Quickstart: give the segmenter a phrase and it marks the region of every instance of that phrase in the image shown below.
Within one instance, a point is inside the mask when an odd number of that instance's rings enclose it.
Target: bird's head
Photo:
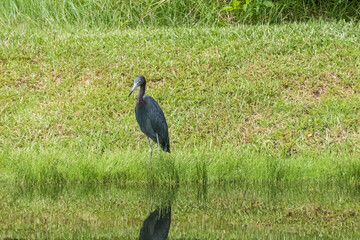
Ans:
[[[146,82],[145,79],[145,77],[140,75],[141,76],[137,76],[134,80],[134,84],[133,87],[130,92],[128,96],[129,97],[135,89],[142,85]]]

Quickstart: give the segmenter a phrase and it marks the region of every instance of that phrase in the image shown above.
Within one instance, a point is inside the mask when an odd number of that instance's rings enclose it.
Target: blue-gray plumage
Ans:
[[[168,132],[168,128],[164,114],[162,110],[156,101],[151,97],[146,95],[144,96],[146,84],[145,76],[137,76],[134,80],[134,85],[129,94],[129,97],[137,87],[141,87],[138,93],[137,100],[135,111],[136,119],[139,125],[142,132],[147,136],[149,146],[150,158],[152,152],[149,138],[159,145],[159,156],[160,154],[160,147],[165,151],[170,153],[170,146]]]
[[[153,212],[149,215],[149,216],[143,223],[143,225],[140,231],[140,233],[139,240],[163,240],[167,239],[170,227],[171,219],[171,206],[164,208],[158,208]]]

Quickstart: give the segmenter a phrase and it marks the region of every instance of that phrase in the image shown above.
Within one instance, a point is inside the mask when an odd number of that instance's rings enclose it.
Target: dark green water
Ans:
[[[359,186],[334,183],[291,182],[293,183],[265,183],[208,185],[194,184],[175,186],[96,184],[78,184],[62,186],[44,185],[36,186],[0,184],[0,239],[139,239],[140,230],[149,213],[157,208],[171,208],[171,221],[168,239],[334,239],[360,239],[360,190]]]

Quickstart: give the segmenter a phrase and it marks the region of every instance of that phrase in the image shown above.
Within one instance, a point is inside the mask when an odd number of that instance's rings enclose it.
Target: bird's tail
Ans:
[[[161,148],[162,146],[163,151],[170,153],[170,145],[169,140],[166,140],[168,141],[163,144],[162,144]]]

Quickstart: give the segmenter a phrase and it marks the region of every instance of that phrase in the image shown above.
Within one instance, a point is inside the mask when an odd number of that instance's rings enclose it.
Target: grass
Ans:
[[[315,22],[274,25],[188,28],[138,28],[134,29],[40,28],[25,24],[7,25],[0,33],[0,118],[1,178],[5,181],[45,182],[94,181],[146,181],[147,143],[135,120],[134,111],[135,99],[127,97],[133,78],[140,73],[149,80],[147,92],[159,102],[168,120],[172,151],[171,155],[163,154],[165,160],[153,159],[154,166],[161,161],[158,180],[170,179],[175,182],[204,181],[222,181],[310,179],[360,181],[358,158],[360,154],[359,119],[360,84],[359,71],[359,26],[354,22]],[[164,166],[173,169],[171,173],[163,173]]]
[[[243,238],[266,239],[270,238],[305,239],[324,238],[359,239],[359,213],[358,194],[360,179],[360,118],[359,27],[356,14],[348,14],[357,9],[354,1],[339,11],[326,5],[296,4],[280,5],[278,0],[274,9],[263,9],[252,17],[243,12],[218,12],[225,2],[217,1],[180,1],[143,2],[87,1],[40,2],[18,0],[0,2],[0,227],[0,238],[95,239],[102,238],[121,239],[138,237],[140,225],[148,213],[148,203],[161,204],[163,196],[171,195],[173,210],[170,238],[222,239]],[[156,99],[165,112],[169,127],[172,153],[158,159],[155,151],[151,166],[147,164],[148,152],[146,139],[139,129],[134,116],[135,97],[127,97],[135,76],[140,74],[147,76],[147,93]],[[309,18],[344,19],[340,21],[317,20],[300,22]],[[256,23],[256,25],[232,25],[240,22]],[[258,23],[278,23],[285,19],[287,23],[264,25]]]
[[[359,171],[360,167],[358,159],[351,155],[336,155],[328,153],[310,153],[293,157],[269,156],[249,150],[231,148],[223,149],[208,149],[204,147],[200,150],[184,150],[174,153],[170,156],[165,156],[160,159],[152,158],[151,168],[147,168],[147,152],[144,148],[143,154],[131,150],[111,152],[107,151],[102,154],[90,153],[80,153],[68,152],[68,149],[56,149],[41,151],[29,151],[22,149],[12,153],[2,160],[3,181],[43,184],[51,183],[98,182],[111,182],[115,181],[123,184],[144,183],[151,181],[174,183],[197,183],[204,184],[209,183],[261,181],[268,182],[297,181],[301,180],[336,181],[358,184],[360,179]]]
[[[306,0],[282,0],[272,1],[271,8],[261,0],[250,0],[245,11],[243,7],[246,1],[239,1],[237,9],[224,11],[224,8],[235,5],[233,0],[223,1],[201,0],[196,1],[186,0],[179,1],[155,0],[140,1],[94,0],[83,1],[79,0],[59,0],[55,1],[49,0],[36,1],[18,0],[10,0],[0,2],[0,26],[17,25],[25,22],[30,25],[45,27],[59,26],[64,27],[109,28],[148,26],[158,27],[165,26],[177,27],[182,26],[221,26],[241,23],[260,24],[265,24],[300,21],[315,19],[357,21],[360,19],[360,4],[356,1],[345,0],[341,1],[335,0],[320,0],[316,1]]]
[[[173,26],[188,24],[207,24],[216,22],[221,4],[216,1],[201,0],[196,2],[188,0],[182,1],[131,1],[101,0],[79,1],[75,0],[53,1],[45,0],[40,2],[36,1],[16,0],[0,3],[1,10],[0,11],[0,24],[18,24],[24,21],[32,25],[41,26],[52,26],[56,25],[65,26],[67,25],[87,27],[133,27],[140,24],[156,26],[162,25]]]

